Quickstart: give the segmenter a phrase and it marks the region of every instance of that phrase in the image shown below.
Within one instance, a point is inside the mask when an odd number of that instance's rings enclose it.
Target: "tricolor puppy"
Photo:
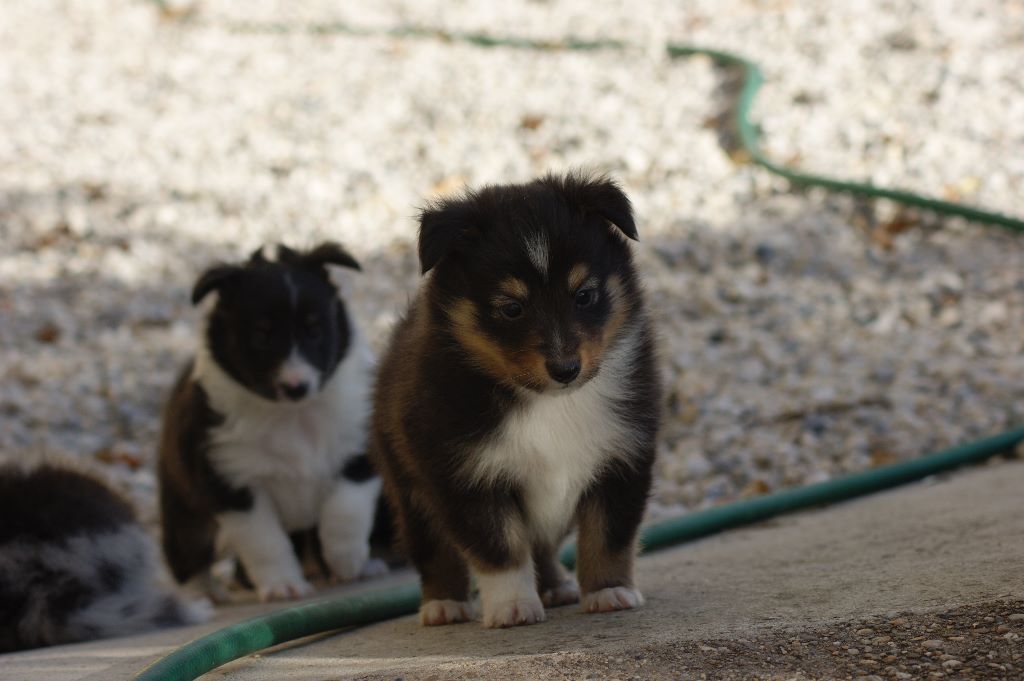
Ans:
[[[216,292],[216,300],[203,325],[198,352],[180,376],[165,411],[159,461],[160,494],[164,553],[175,577],[217,597],[208,570],[217,557],[234,555],[263,600],[303,597],[312,591],[288,536],[315,527],[324,560],[334,576],[345,581],[382,569],[382,563],[369,559],[369,538],[380,493],[380,481],[365,457],[372,355],[349,315],[327,268],[331,265],[359,269],[357,262],[339,245],[327,243],[303,253],[283,247],[259,250],[245,263],[214,266],[199,277],[192,294],[193,304]]]
[[[431,273],[395,332],[378,376],[370,453],[380,467],[401,535],[422,579],[421,623],[435,625],[470,619],[468,599],[471,574],[479,587],[484,626],[503,627],[543,621],[544,607],[581,601],[587,613],[637,607],[643,600],[632,579],[636,536],[649,492],[660,406],[654,339],[627,239],[638,237],[629,200],[613,182],[600,176],[549,176],[524,185],[491,186],[431,205],[421,214],[419,249],[422,271]],[[555,551],[574,525],[578,530],[578,585],[558,564]]]
[[[99,479],[76,468],[44,461],[30,465],[0,464],[0,652],[136,633],[150,629],[194,623],[209,619],[209,603],[186,602],[168,585],[155,543],[139,523],[130,504]]]

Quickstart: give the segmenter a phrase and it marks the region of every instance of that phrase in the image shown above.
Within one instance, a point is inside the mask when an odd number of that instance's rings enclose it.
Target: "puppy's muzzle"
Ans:
[[[304,381],[299,381],[293,383],[279,382],[278,387],[280,391],[284,396],[293,401],[297,401],[303,399],[309,392],[310,385]]]
[[[574,357],[569,359],[551,360],[546,361],[546,368],[552,379],[565,385],[572,383],[579,375],[581,368],[581,363],[579,357]]]
[[[294,401],[300,401],[318,389],[319,377],[317,370],[294,351],[291,356],[284,362],[274,378],[275,386],[279,397]]]

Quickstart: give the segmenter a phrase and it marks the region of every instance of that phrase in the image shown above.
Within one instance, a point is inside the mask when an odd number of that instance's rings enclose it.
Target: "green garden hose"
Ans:
[[[418,609],[420,593],[415,583],[388,589],[325,599],[269,613],[216,631],[184,645],[140,672],[135,681],[189,681],[223,664],[269,647],[323,632],[368,624],[414,613]],[[737,502],[653,524],[643,529],[641,543],[645,552],[674,545],[789,512],[837,502],[904,484],[967,464],[976,463],[1009,450],[1024,441],[1024,426],[995,436],[915,459],[820,483]],[[1024,220],[968,206],[926,197],[910,192],[800,172],[771,162],[760,150],[758,129],[748,116],[763,77],[758,66],[743,57],[724,51],[669,43],[667,50],[671,57],[703,55],[724,66],[742,68],[743,76],[733,120],[741,147],[752,162],[797,184],[885,199],[947,215],[1024,232]],[[571,39],[555,42],[408,27],[386,30],[361,29],[342,24],[312,25],[308,30],[315,33],[384,34],[399,37],[428,37],[469,43],[483,47],[507,47],[540,50],[572,50],[625,49],[628,44],[609,40],[587,41]],[[560,558],[569,568],[575,564],[575,547],[567,546]]]
[[[415,613],[419,607],[420,591],[413,583],[398,587],[327,599],[287,608],[231,625],[190,642],[153,664],[135,677],[136,681],[189,681],[223,664],[269,647],[322,632],[363,625]],[[1024,428],[1018,428],[993,437],[908,461],[828,481],[717,507],[652,524],[643,529],[641,543],[645,552],[690,541],[735,527],[760,521],[777,515],[841,501],[893,487],[971,463],[976,463],[1009,450],[1024,440]],[[562,552],[561,561],[570,568],[575,564],[575,547],[570,545]]]

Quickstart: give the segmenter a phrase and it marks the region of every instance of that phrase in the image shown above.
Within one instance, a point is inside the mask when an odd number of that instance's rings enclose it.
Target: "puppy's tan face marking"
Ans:
[[[612,274],[606,281],[604,287],[608,300],[610,311],[606,321],[600,328],[598,333],[585,336],[580,344],[581,370],[581,381],[584,382],[596,375],[600,368],[601,362],[608,347],[619,334],[627,320],[630,308],[624,293],[622,279],[616,274]]]
[[[588,279],[590,275],[590,268],[584,263],[578,263],[570,269],[568,276],[568,287],[570,292],[574,293],[578,291]],[[592,283],[595,287],[598,281],[594,277]]]
[[[499,291],[507,297],[521,302],[525,301],[529,296],[529,290],[526,284],[523,280],[516,277],[507,277],[501,281],[498,287]]]
[[[528,284],[528,277],[504,276],[493,285],[486,304],[479,305],[469,298],[459,298],[447,307],[455,337],[475,364],[490,376],[506,385],[542,392],[582,386],[597,374],[608,345],[615,339],[628,316],[629,307],[626,303],[621,276],[613,273],[602,282],[589,264],[578,262],[559,273],[555,262],[550,284],[535,279]],[[572,374],[572,364],[578,365],[578,373]]]
[[[482,329],[479,321],[476,304],[471,300],[463,298],[455,301],[446,310],[452,325],[453,335],[476,365],[493,378],[509,386],[526,388],[532,390],[542,390],[546,383],[547,379],[543,356],[528,349],[509,349],[503,345]],[[498,298],[495,302],[506,300]],[[501,314],[497,310],[492,314]]]

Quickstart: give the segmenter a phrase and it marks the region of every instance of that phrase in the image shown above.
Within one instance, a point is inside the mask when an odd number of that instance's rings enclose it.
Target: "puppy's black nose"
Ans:
[[[305,397],[309,390],[309,385],[305,382],[293,383],[295,384],[281,383],[279,385],[282,393],[291,400],[296,401]]]
[[[550,376],[556,381],[565,384],[569,384],[579,375],[581,368],[581,364],[578,358],[560,361],[546,361],[546,367]]]

